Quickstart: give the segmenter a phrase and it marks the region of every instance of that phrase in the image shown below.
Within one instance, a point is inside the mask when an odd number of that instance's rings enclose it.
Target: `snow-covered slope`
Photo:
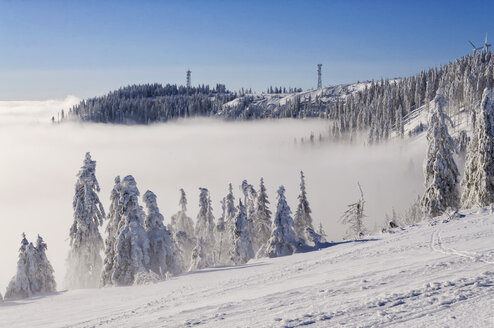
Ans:
[[[338,326],[381,327],[392,326],[415,327],[494,327],[494,215],[490,208],[476,211],[464,211],[465,217],[441,217],[404,229],[397,229],[392,233],[377,234],[358,242],[343,242],[322,250],[280,258],[254,260],[243,266],[212,268],[186,274],[155,285],[70,291],[16,302],[4,302],[0,307],[0,327],[182,327],[186,326],[221,327],[333,327]]]
[[[370,86],[372,82],[357,82],[359,83],[332,86],[319,89],[291,93],[271,94],[249,94],[235,99],[222,105],[222,109],[216,115],[219,117],[230,118],[234,118],[240,115],[241,110],[239,108],[241,104],[246,103],[250,104],[251,110],[257,110],[262,113],[256,113],[255,117],[267,117],[272,116],[277,117],[277,111],[283,111],[284,107],[289,103],[293,104],[298,98],[300,102],[309,101],[315,105],[317,100],[322,103],[328,103],[343,99],[356,92],[364,90],[366,86]]]

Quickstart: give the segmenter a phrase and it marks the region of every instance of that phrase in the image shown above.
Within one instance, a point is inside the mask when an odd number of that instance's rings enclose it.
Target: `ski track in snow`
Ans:
[[[431,235],[431,240],[430,244],[432,250],[448,255],[455,255],[468,258],[469,259],[476,262],[482,262],[492,264],[494,264],[494,261],[491,260],[491,257],[486,257],[486,255],[475,252],[467,251],[463,251],[452,248],[447,248],[443,246],[443,242],[441,236],[441,231],[442,230],[438,229],[433,231]]]
[[[338,326],[361,327],[494,327],[494,215],[467,211],[464,218],[445,220],[439,218],[389,233],[370,236],[367,240],[358,242],[343,242],[322,250],[275,259],[259,259],[242,266],[212,268],[185,274],[155,285],[70,291],[21,301],[0,303],[0,326],[5,327],[172,327],[334,327]]]

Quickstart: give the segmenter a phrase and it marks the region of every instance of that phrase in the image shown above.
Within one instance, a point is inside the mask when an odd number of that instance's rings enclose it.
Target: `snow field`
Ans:
[[[6,327],[182,327],[186,326],[217,327],[331,327],[335,326],[382,327],[390,326],[417,327],[486,327],[494,325],[494,216],[489,208],[476,211],[464,211],[465,217],[450,219],[445,216],[403,229],[397,228],[394,232],[369,236],[363,241],[338,243],[326,249],[274,259],[251,260],[248,264],[232,267],[216,267],[188,273],[153,285],[68,291],[52,295],[13,302],[4,302],[0,307],[0,322]]]

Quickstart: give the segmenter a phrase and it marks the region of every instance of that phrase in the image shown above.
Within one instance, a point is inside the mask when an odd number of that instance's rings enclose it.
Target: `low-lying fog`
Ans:
[[[28,239],[34,242],[38,233],[43,236],[48,245],[48,256],[52,263],[60,288],[65,271],[64,263],[68,249],[68,234],[72,219],[72,202],[76,174],[81,166],[85,152],[90,151],[97,164],[96,174],[101,187],[100,198],[107,211],[115,175],[134,175],[141,193],[149,189],[158,195],[158,203],[166,221],[178,210],[179,188],[184,188],[187,194],[189,215],[195,220],[198,206],[198,187],[206,187],[210,190],[216,218],[221,214],[220,199],[226,194],[228,183],[233,183],[237,199],[241,194],[239,186],[244,178],[257,187],[260,177],[264,177],[270,198],[271,210],[275,211],[275,191],[281,183],[286,187],[289,204],[295,211],[299,185],[299,171],[303,170],[306,176],[307,190],[315,225],[322,222],[330,240],[340,240],[346,228],[338,222],[347,205],[357,200],[359,196],[357,181],[361,183],[366,201],[366,226],[371,230],[383,223],[385,215],[394,208],[399,211],[405,209],[423,189],[422,164],[425,153],[424,139],[405,143],[394,141],[384,145],[369,147],[357,145],[327,143],[317,146],[295,144],[293,139],[326,131],[329,123],[322,120],[284,120],[245,122],[225,122],[209,119],[193,119],[147,126],[125,126],[104,124],[76,123],[51,124],[50,119],[61,108],[67,108],[78,100],[72,97],[58,101],[30,102],[0,102],[0,148],[2,156],[0,164],[0,264],[0,290],[2,294],[16,269],[17,255],[22,232],[26,232]]]

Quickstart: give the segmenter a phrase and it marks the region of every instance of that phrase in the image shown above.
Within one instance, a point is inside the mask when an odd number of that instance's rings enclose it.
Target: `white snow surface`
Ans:
[[[299,92],[275,94],[248,94],[246,95],[255,97],[253,103],[259,105],[263,104],[266,108],[270,108],[272,109],[280,106],[284,106],[288,101],[294,101],[297,96],[302,100],[307,100],[310,98],[314,103],[316,97],[320,97],[322,103],[332,102],[345,98],[359,91],[363,91],[365,88],[370,86],[373,82],[357,82],[357,83],[332,86],[314,90],[308,90]],[[223,105],[223,110],[217,115],[221,117],[230,107],[236,107],[241,101],[243,97],[239,97]]]
[[[242,266],[211,268],[189,273],[152,285],[67,291],[19,301],[0,303],[0,326],[5,327],[195,327],[333,327],[337,326],[364,327],[494,327],[494,214],[491,208],[460,212],[466,216],[450,218],[446,215],[414,226],[396,229],[392,232],[367,236],[364,241],[338,243],[322,250],[279,258],[253,260]]]

